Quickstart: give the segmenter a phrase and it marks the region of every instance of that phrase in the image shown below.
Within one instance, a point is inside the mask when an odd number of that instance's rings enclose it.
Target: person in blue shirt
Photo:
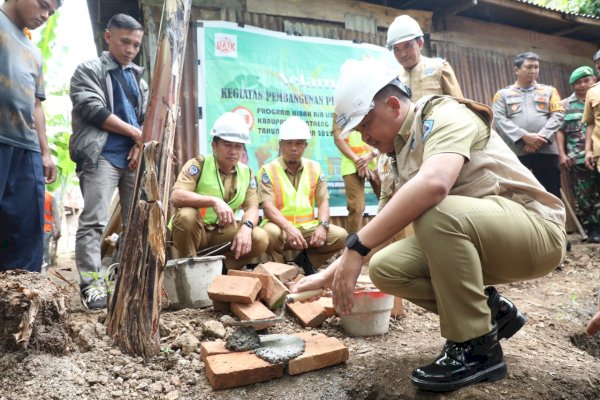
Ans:
[[[80,64],[71,79],[70,94],[73,105],[72,118],[73,134],[70,140],[70,156],[77,165],[77,171],[84,200],[84,207],[79,219],[79,225],[76,236],[76,262],[80,277],[82,298],[89,309],[106,308],[107,298],[101,265],[100,240],[108,220],[108,210],[114,191],[118,187],[121,204],[121,221],[127,221],[134,178],[142,136],[141,129],[148,99],[148,86],[142,78],[143,69],[132,62],[140,50],[143,34],[142,25],[132,17],[124,14],[117,14],[109,20],[104,36],[108,49],[100,57]]]

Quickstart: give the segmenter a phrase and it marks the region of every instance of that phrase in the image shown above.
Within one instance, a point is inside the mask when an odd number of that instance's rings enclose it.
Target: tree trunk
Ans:
[[[166,0],[164,8],[148,109],[143,127],[144,149],[138,168],[127,225],[122,243],[118,275],[114,293],[109,303],[107,321],[107,332],[123,352],[147,358],[158,354],[160,350],[159,332],[160,296],[165,258],[166,221],[169,199],[175,126],[179,110],[178,106],[180,82],[192,0]]]

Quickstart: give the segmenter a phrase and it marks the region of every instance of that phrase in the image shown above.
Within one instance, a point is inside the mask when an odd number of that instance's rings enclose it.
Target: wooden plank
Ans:
[[[456,16],[450,16],[445,19],[446,31],[433,33],[430,39],[448,42],[454,42],[466,47],[480,48],[504,53],[506,49],[510,50],[507,54],[514,55],[520,51],[532,50],[538,52],[544,51],[550,53],[555,53],[559,60],[564,60],[565,55],[584,56],[589,60],[589,56],[595,52],[595,46],[590,43],[573,39],[555,36],[518,28]]]
[[[400,10],[395,8],[382,6],[359,1],[349,0],[288,0],[284,1],[278,0],[246,0],[247,12],[279,16],[345,23],[346,18],[346,14],[353,14],[368,17],[374,17],[379,27],[387,28],[398,15],[405,14],[410,15],[418,21],[425,32],[431,32],[431,19],[432,13],[428,11],[414,10]]]

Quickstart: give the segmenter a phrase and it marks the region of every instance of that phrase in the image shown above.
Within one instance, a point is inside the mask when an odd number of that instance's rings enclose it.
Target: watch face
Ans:
[[[351,248],[356,245],[357,241],[358,241],[358,237],[356,233],[351,233],[351,234],[347,236],[346,241],[345,240],[346,247]]]

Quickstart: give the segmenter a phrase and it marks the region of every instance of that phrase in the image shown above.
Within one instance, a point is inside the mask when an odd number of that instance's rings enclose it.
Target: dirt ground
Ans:
[[[440,351],[443,341],[439,335],[437,317],[407,303],[407,317],[391,321],[389,333],[383,336],[363,338],[347,337],[338,318],[332,317],[316,330],[342,340],[350,350],[350,360],[344,364],[296,376],[285,376],[278,380],[227,390],[213,391],[207,381],[204,367],[197,349],[190,352],[188,347],[182,345],[182,333],[190,333],[200,341],[212,340],[203,326],[206,321],[219,319],[221,314],[213,312],[211,308],[162,313],[161,330],[162,351],[160,356],[148,361],[125,355],[113,347],[102,323],[106,313],[83,311],[74,289],[66,287],[70,294],[73,344],[65,356],[57,356],[31,351],[0,354],[0,400],[19,399],[259,399],[532,399],[600,399],[600,338],[587,338],[583,332],[586,323],[596,310],[600,286],[599,245],[576,244],[578,237],[573,237],[574,245],[562,268],[539,280],[497,287],[501,292],[512,300],[530,317],[527,325],[515,336],[502,344],[509,370],[508,378],[497,382],[480,384],[450,393],[440,394],[417,391],[408,380],[412,369],[428,362]],[[274,333],[290,333],[303,330],[289,316],[287,321],[270,330]],[[59,261],[59,271],[68,276],[67,269],[73,265],[72,255],[63,254]]]

